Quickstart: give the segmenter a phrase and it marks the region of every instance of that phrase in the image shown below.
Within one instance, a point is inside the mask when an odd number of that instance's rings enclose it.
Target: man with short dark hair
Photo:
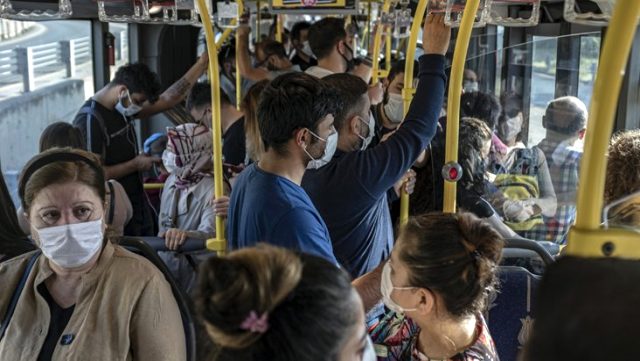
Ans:
[[[527,238],[542,241],[549,241],[562,244],[566,242],[566,238],[569,228],[575,222],[576,208],[576,199],[579,180],[579,169],[583,151],[579,143],[585,136],[588,113],[586,105],[578,98],[571,96],[557,98],[550,102],[543,117],[543,125],[546,130],[546,136],[536,147],[544,152],[548,165],[557,200],[557,207],[555,217],[543,217],[545,223],[522,235]]]
[[[355,66],[355,56],[354,51],[348,43],[348,38],[345,30],[344,20],[339,18],[325,18],[311,25],[308,35],[309,43],[312,51],[318,62],[318,66],[313,66],[307,69],[305,72],[319,78],[323,78],[334,73],[343,73],[352,71]]]
[[[308,37],[309,31],[311,24],[305,21],[301,21],[294,24],[291,31],[291,37],[292,45],[295,50],[295,53],[291,60],[294,65],[298,65],[303,72],[310,67],[318,64],[311,49]]]
[[[407,116],[399,129],[385,141],[372,148],[366,149],[373,136],[375,124],[369,113],[370,105],[366,83],[358,77],[348,74],[334,74],[323,79],[343,101],[344,105],[335,115],[335,125],[339,135],[338,150],[329,163],[316,170],[308,171],[303,180],[303,186],[309,195],[328,226],[337,260],[356,278],[374,269],[389,256],[393,243],[393,231],[387,198],[387,193],[405,174],[430,142],[435,133],[438,117],[443,100],[446,77],[444,72],[445,54],[448,48],[450,36],[450,28],[444,25],[444,17],[440,15],[430,15],[425,22],[423,45],[426,54],[420,58],[419,85]]]
[[[122,66],[117,71],[112,81],[85,102],[72,123],[79,128],[86,140],[87,150],[100,155],[104,166],[106,178],[118,180],[125,189],[132,203],[134,216],[125,229],[125,235],[142,236],[153,236],[153,224],[151,212],[148,208],[144,194],[141,172],[151,169],[154,163],[160,163],[161,159],[143,154],[139,154],[137,137],[133,124],[134,119],[143,119],[171,108],[183,100],[191,87],[208,66],[208,57],[205,55],[198,60],[185,75],[159,96],[160,85],[156,75],[146,65],[139,63]]]
[[[333,125],[334,115],[341,106],[341,101],[332,90],[318,79],[303,73],[289,73],[276,78],[263,90],[258,110],[259,127],[266,151],[258,163],[252,164],[240,174],[231,196],[228,223],[228,240],[230,250],[253,246],[260,241],[316,255],[336,263],[328,231],[322,218],[300,184],[307,167],[318,167],[331,159],[336,149],[337,133]]]
[[[244,124],[244,114],[235,107],[230,101],[226,94],[221,91],[220,96],[221,110],[220,108],[223,145],[222,150],[224,163],[237,166],[245,162],[246,152]],[[192,89],[187,99],[187,108],[194,120],[199,123],[211,128],[212,111],[211,98],[211,87],[209,83],[197,83]]]

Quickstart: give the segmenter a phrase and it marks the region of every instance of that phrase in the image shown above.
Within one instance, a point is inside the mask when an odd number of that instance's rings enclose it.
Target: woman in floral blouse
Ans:
[[[504,240],[488,224],[469,214],[455,214],[434,213],[412,218],[402,230],[391,257],[382,270],[381,290],[386,312],[370,324],[369,332],[375,344],[378,360],[423,361],[427,360],[478,361],[488,361],[499,360],[494,344],[485,321],[481,314],[489,293],[493,291],[496,280],[496,271],[501,255]]]

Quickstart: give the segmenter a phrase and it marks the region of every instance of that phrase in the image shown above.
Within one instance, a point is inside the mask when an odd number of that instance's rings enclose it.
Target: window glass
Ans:
[[[579,75],[580,81],[578,87],[578,97],[586,103],[584,104],[590,104],[594,82],[599,60],[599,55],[601,43],[601,38],[599,33],[592,35],[587,35],[581,36],[580,59],[580,66]]]
[[[121,66],[126,64],[130,62],[129,51],[129,37],[128,24],[124,23],[109,23],[109,31],[115,38],[115,65],[110,66],[110,71],[112,79],[116,70]]]
[[[545,134],[545,130],[542,125],[542,118],[548,103],[553,100],[555,95],[556,73],[557,49],[557,37],[552,37],[532,36],[533,45],[531,71],[530,105],[528,137],[528,144],[534,145],[539,143],[543,139]]]
[[[0,143],[0,162],[11,192],[15,196],[17,177],[26,162],[39,151],[39,138],[42,130],[50,124],[57,121],[71,122],[77,111],[87,97],[94,93],[92,54],[91,27],[89,21],[73,20],[37,22],[14,21],[2,19],[0,23],[0,133],[5,135]]]

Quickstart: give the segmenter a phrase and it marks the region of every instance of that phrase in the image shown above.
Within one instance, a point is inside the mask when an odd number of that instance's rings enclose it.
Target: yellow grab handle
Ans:
[[[640,258],[640,249],[637,242],[639,234],[628,231],[615,230],[606,231],[600,230],[600,220],[603,203],[607,162],[606,154],[612,132],[623,77],[640,15],[640,0],[618,0],[615,7],[605,38],[591,102],[585,142],[585,150],[583,155],[579,177],[580,185],[578,189],[576,222],[569,232],[566,252],[573,255],[594,257],[609,256]],[[610,242],[614,247],[613,254],[607,254],[604,242]]]
[[[380,75],[379,70],[379,57],[381,44],[382,30],[382,26],[378,25],[375,31],[374,38],[374,45],[372,55],[372,84],[378,84]],[[382,9],[382,13],[386,13],[390,10],[391,1],[389,0],[384,0]]]
[[[445,160],[445,164],[453,163],[457,163],[458,159],[458,150],[460,111],[460,96],[462,92],[463,73],[470,39],[477,10],[479,6],[479,0],[467,0],[456,41],[450,76],[448,97]],[[457,183],[445,180],[444,185],[444,198],[443,211],[447,213],[456,213]]]
[[[221,126],[219,83],[220,83],[218,68],[217,51],[211,20],[209,16],[201,16],[205,33],[209,62],[209,71],[211,79],[211,89],[213,109],[212,110],[212,126],[214,177],[214,193],[216,198],[223,196],[223,182]],[[224,218],[220,216],[216,216],[216,238],[207,240],[206,244],[209,250],[216,251],[220,254],[224,254],[226,250],[225,229]],[[196,0],[201,14],[209,14],[205,0]]]
[[[164,183],[146,183],[143,185],[143,189],[146,190],[154,190],[163,189],[164,187]]]
[[[239,43],[239,38],[237,35],[235,39],[236,45],[236,57],[235,55],[236,63],[236,77],[235,81],[236,85],[236,107],[238,111],[240,110],[242,97],[242,90],[241,88],[242,84],[241,79],[241,75],[238,69],[240,69],[239,64],[239,59],[238,52],[240,48]],[[244,12],[244,4],[243,0],[237,0],[238,8],[238,13],[241,17]]]
[[[282,31],[283,33],[282,19],[281,15],[277,15],[276,20],[276,31],[275,38],[278,42],[282,43]]]
[[[427,8],[428,0],[420,0],[417,7],[413,21],[409,41],[407,45],[405,71],[404,76],[405,86],[402,92],[403,98],[404,112],[405,116],[408,112],[415,90],[413,87],[413,81],[414,61],[418,37],[422,26],[422,22]],[[401,191],[400,218],[400,224],[403,225],[408,222],[409,214],[409,197],[404,188]]]

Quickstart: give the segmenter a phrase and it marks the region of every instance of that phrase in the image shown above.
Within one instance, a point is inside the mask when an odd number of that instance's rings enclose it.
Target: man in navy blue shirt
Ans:
[[[231,195],[228,222],[228,240],[230,249],[235,249],[252,246],[260,241],[319,256],[336,263],[328,230],[323,220],[300,183],[307,167],[317,167],[330,161],[335,151],[338,135],[333,125],[335,112],[341,105],[340,99],[320,80],[304,73],[289,73],[274,79],[263,91],[258,109],[258,120],[260,132],[265,145],[266,152],[257,163],[251,165],[241,173]]]
[[[374,125],[369,116],[369,102],[366,83],[356,77],[348,74],[331,75],[323,80],[335,90],[343,100],[344,106],[335,116],[335,126],[339,133],[338,150],[331,162],[317,170],[307,172],[302,184],[327,224],[333,243],[334,252],[338,260],[356,278],[374,269],[389,256],[393,243],[393,231],[386,194],[405,174],[433,138],[442,104],[445,84],[444,57],[449,45],[450,29],[444,25],[442,16],[430,15],[425,24],[423,44],[425,55],[420,58],[419,85],[408,113],[399,129],[384,142],[370,149],[365,149],[374,134]]]

